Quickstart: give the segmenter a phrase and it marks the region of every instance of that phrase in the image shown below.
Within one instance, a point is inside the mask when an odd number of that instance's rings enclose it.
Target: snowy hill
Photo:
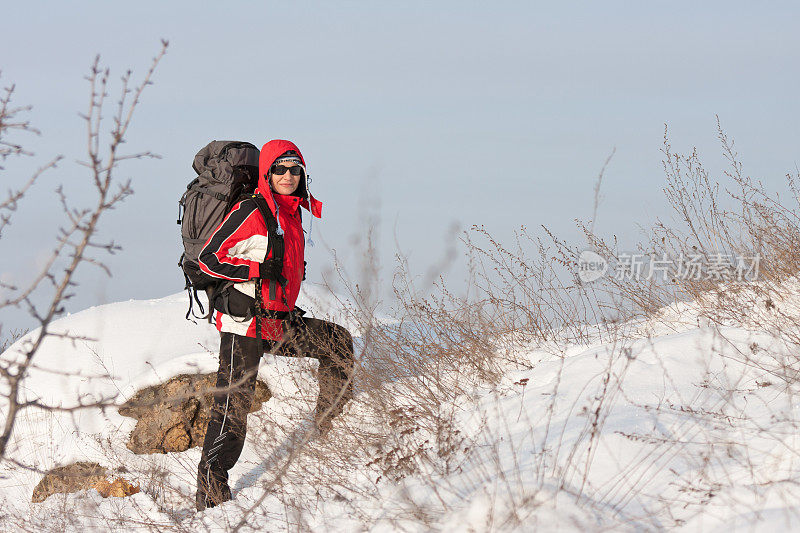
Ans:
[[[364,391],[346,410],[326,440],[307,439],[305,428],[314,388],[313,361],[266,357],[259,372],[275,396],[250,417],[248,438],[242,458],[230,475],[235,500],[198,514],[193,509],[194,474],[200,450],[137,457],[124,446],[134,422],[110,409],[60,413],[26,411],[16,430],[11,457],[41,470],[79,460],[127,470],[127,478],[143,487],[134,497],[102,499],[95,490],[51,497],[42,504],[28,503],[41,474],[7,463],[0,469],[0,495],[6,526],[48,530],[151,529],[225,530],[240,525],[245,529],[340,531],[362,530],[521,531],[544,530],[574,531],[679,529],[689,531],[785,531],[800,527],[798,407],[791,384],[779,381],[775,369],[795,349],[775,336],[738,327],[693,326],[701,322],[685,305],[671,315],[675,328],[631,327],[640,333],[547,351],[539,347],[520,348],[516,359],[528,364],[509,369],[498,384],[473,387],[470,393],[437,405],[436,425],[421,423],[421,377],[384,384],[383,389],[396,402],[388,414]],[[185,294],[155,300],[124,302],[96,307],[59,320],[53,329],[96,339],[76,342],[50,337],[36,360],[37,368],[26,382],[26,397],[62,405],[119,394],[123,400],[139,389],[184,372],[216,371],[217,333],[211,326],[184,321]],[[317,316],[337,316],[337,300],[312,286],[297,303]],[[14,345],[2,357],[14,357]]]

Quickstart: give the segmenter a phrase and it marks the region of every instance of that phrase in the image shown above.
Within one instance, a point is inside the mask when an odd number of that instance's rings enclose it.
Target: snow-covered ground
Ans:
[[[243,456],[230,475],[235,500],[198,514],[193,509],[194,475],[200,451],[137,457],[124,446],[135,422],[111,409],[61,413],[26,411],[18,423],[10,457],[42,470],[79,460],[97,462],[112,469],[127,468],[126,477],[143,488],[133,497],[102,499],[95,490],[53,497],[37,505],[29,499],[42,474],[7,463],[0,468],[0,519],[9,527],[56,530],[131,529],[225,530],[240,526],[245,529],[340,531],[374,530],[509,531],[640,531],[678,528],[687,531],[788,531],[800,529],[800,433],[796,386],[779,378],[796,349],[772,335],[739,327],[714,327],[693,316],[686,306],[665,311],[660,326],[636,324],[626,336],[553,350],[519,348],[517,359],[526,365],[509,370],[498,385],[482,385],[436,408],[446,415],[438,429],[415,423],[414,377],[384,385],[396,402],[391,426],[381,446],[358,435],[375,434],[381,407],[362,400],[350,404],[326,440],[313,440],[306,431],[314,383],[312,361],[267,357],[259,372],[275,395],[249,418],[249,433]],[[155,300],[124,302],[96,307],[58,320],[53,329],[93,339],[75,342],[49,337],[38,356],[25,390],[27,397],[62,406],[119,394],[122,400],[140,388],[182,373],[216,371],[218,337],[212,326],[185,321],[185,294]],[[297,302],[316,316],[338,316],[337,301],[311,285]],[[2,357],[14,357],[15,344]]]

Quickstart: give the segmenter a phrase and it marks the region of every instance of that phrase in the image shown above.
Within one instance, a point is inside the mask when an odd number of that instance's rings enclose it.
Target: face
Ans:
[[[300,179],[304,176],[301,175],[293,176],[290,171],[286,170],[283,175],[273,174],[270,170],[270,176],[272,187],[278,194],[285,195],[290,195],[295,192],[298,187]],[[298,166],[295,162],[282,162],[281,166],[289,168]]]

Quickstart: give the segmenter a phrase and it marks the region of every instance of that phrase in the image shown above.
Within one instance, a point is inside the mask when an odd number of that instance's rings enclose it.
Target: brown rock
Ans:
[[[177,376],[162,384],[146,388],[139,391],[118,410],[120,414],[137,419],[137,424],[131,434],[127,447],[137,454],[180,452],[196,446],[201,446],[204,439],[212,402],[212,392],[216,383],[216,373],[211,374],[185,374]],[[259,411],[261,404],[271,398],[271,394],[265,382],[257,380],[254,400],[249,412]]]
[[[169,429],[164,436],[163,443],[163,448],[165,452],[177,452],[184,451],[191,447],[191,434],[183,423],[181,423]]]
[[[104,478],[93,485],[103,498],[114,497],[126,497],[140,492],[139,486],[135,486],[123,478],[118,477],[113,482],[109,482]]]
[[[37,503],[41,502],[51,495],[57,493],[71,493],[92,488],[98,483],[105,480],[108,471],[97,463],[83,462],[78,462],[70,465],[55,468],[49,471],[34,489],[32,496],[32,502]]]

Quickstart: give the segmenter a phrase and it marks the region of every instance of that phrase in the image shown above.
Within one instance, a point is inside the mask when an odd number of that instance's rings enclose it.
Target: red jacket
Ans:
[[[206,243],[199,256],[200,269],[211,276],[236,282],[234,288],[253,297],[255,292],[255,284],[253,280],[259,276],[259,264],[268,258],[268,232],[265,222],[253,199],[245,199],[235,205]],[[264,308],[277,311],[288,311],[293,310],[304,274],[304,248],[305,240],[299,210],[301,206],[320,219],[322,203],[310,195],[306,198],[293,195],[282,195],[272,192],[268,183],[268,172],[274,161],[288,150],[294,150],[306,166],[302,154],[292,142],[285,140],[271,140],[262,147],[259,159],[259,178],[257,192],[263,196],[284,233],[284,250],[282,274],[287,280],[285,293],[281,286],[277,284],[275,298],[270,298],[267,282],[263,284],[262,296]],[[217,330],[256,337],[255,319],[242,322],[233,317],[217,312],[216,319]],[[281,320],[263,319],[262,338],[278,340],[282,337]],[[305,184],[301,184],[295,194],[308,190]]]

